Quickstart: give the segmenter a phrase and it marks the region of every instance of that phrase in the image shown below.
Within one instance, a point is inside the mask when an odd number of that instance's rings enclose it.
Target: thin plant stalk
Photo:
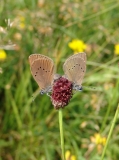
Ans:
[[[65,160],[65,155],[64,142],[64,138],[63,125],[63,112],[62,108],[60,109],[59,110],[59,122],[60,134],[61,144],[62,156],[62,160]]]
[[[101,160],[103,160],[107,147],[108,144],[112,133],[117,119],[119,111],[119,104],[118,104],[114,117],[112,121],[112,125],[111,125],[109,133],[107,139],[105,146],[102,153]]]

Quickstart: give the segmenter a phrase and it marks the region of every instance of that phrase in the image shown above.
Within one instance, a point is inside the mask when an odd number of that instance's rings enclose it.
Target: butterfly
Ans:
[[[29,60],[31,73],[33,77],[37,83],[41,90],[40,92],[41,94],[48,93],[52,91],[53,82],[61,76],[57,74],[55,74],[55,70],[54,63],[52,59],[46,56],[39,54],[33,54],[29,56]],[[73,55],[68,58],[63,65],[64,75],[65,79],[66,78],[73,83],[73,90],[77,90],[81,91],[82,89],[82,84],[81,86],[86,70],[86,53],[80,53]]]

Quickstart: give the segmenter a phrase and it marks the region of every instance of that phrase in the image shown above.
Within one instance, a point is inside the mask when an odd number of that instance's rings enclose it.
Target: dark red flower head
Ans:
[[[51,96],[51,100],[53,104],[55,109],[63,108],[67,105],[68,105],[69,102],[72,96],[72,89],[73,85],[72,82],[71,82],[67,79],[63,77],[60,77],[58,80],[54,81],[52,92]]]

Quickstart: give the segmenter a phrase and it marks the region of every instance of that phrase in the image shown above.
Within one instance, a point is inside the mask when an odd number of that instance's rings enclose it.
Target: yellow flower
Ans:
[[[25,28],[25,24],[24,23],[20,23],[19,25],[20,29],[24,29]]]
[[[21,16],[19,18],[20,23],[19,21],[19,28],[21,29],[25,29],[26,25],[25,24],[25,17]]]
[[[70,151],[68,149],[65,153],[65,159],[68,160],[68,159],[70,156]]]
[[[116,44],[115,47],[114,53],[118,55],[119,55],[119,44]]]
[[[97,144],[101,144],[102,138],[100,134],[98,133],[97,133],[94,135],[95,139],[95,143]]]
[[[21,22],[25,22],[25,17],[21,16],[19,18]]]
[[[104,90],[106,90],[106,91],[113,88],[114,86],[114,84],[112,83],[105,83],[104,86]]]
[[[2,61],[6,59],[7,55],[5,51],[1,49],[0,50],[0,61]]]
[[[68,160],[76,160],[76,156],[75,155],[71,155],[71,153],[68,149],[65,153],[65,159]]]
[[[68,45],[75,53],[79,52],[83,52],[86,48],[87,47],[85,43],[81,40],[77,39],[76,39],[72,40],[72,41],[68,43]]]
[[[98,95],[97,95],[93,93],[91,96],[91,98],[90,102],[93,108],[96,109],[97,109],[99,104],[98,103],[98,99],[99,99]]]
[[[95,133],[97,134],[93,134],[95,135],[91,137],[91,141],[97,145],[101,145],[100,144],[104,146],[106,142],[106,137],[102,137],[99,133]]]
[[[70,159],[72,160],[76,160],[76,156],[73,155],[72,154]]]

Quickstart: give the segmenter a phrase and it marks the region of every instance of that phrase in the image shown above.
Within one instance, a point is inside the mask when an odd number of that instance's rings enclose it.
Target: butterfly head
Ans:
[[[81,85],[78,85],[74,83],[73,86],[73,90],[80,91],[84,90],[83,89]]]

